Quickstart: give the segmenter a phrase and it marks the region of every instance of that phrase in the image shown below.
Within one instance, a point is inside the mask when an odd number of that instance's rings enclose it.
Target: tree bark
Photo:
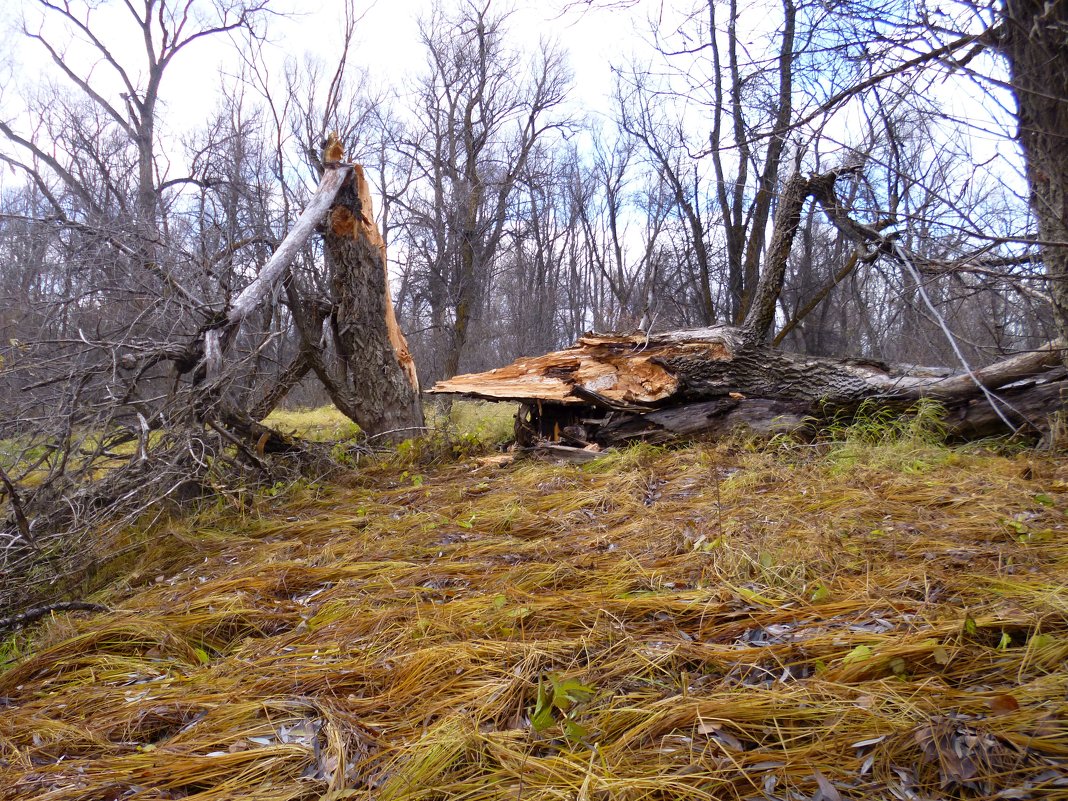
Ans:
[[[698,435],[718,435],[742,425],[761,433],[788,430],[855,412],[865,401],[900,409],[926,397],[939,401],[944,407],[948,433],[962,437],[990,436],[1010,430],[987,400],[978,384],[998,394],[1001,413],[1015,426],[1043,431],[1045,416],[1062,407],[1068,379],[1058,364],[1064,340],[1004,361],[967,376],[942,368],[893,367],[872,361],[810,357],[787,353],[754,341],[747,330],[725,325],[656,335],[587,335],[567,350],[521,360],[488,373],[460,376],[438,383],[430,392],[521,402],[524,406],[518,432],[521,439],[590,442],[608,446],[632,439],[662,441]]]
[[[373,221],[370,192],[362,167],[356,165],[338,192],[323,234],[328,272],[332,275],[333,311],[329,322],[337,356],[333,370],[324,372],[321,365],[317,371],[336,405],[359,424],[366,434],[393,440],[404,439],[424,424],[415,365],[396,319],[389,290],[385,244]]]
[[[1018,109],[1019,137],[1026,162],[1026,172],[1031,191],[1031,204],[1036,216],[1058,332],[1061,337],[1068,337],[1068,154],[1068,34],[1068,3],[1043,0],[1006,0],[1003,11],[1005,19],[1001,48],[1009,62]],[[1068,367],[1067,352],[1063,357]]]

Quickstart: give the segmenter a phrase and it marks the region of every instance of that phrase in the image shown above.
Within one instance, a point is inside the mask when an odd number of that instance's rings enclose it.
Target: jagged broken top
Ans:
[[[538,356],[521,358],[509,365],[481,373],[460,375],[437,383],[428,392],[436,394],[457,394],[491,400],[530,402],[545,401],[566,404],[588,404],[591,394],[619,404],[648,404],[670,397],[678,388],[678,380],[663,364],[663,359],[672,355],[700,353],[705,359],[730,360],[739,342],[738,330],[725,326],[716,327],[669,332],[647,336],[641,331],[628,334],[587,334],[567,349]]]

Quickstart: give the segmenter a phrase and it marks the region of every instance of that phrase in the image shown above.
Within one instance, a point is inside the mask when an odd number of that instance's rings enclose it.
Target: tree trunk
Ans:
[[[517,430],[521,441],[545,440],[610,445],[633,439],[661,441],[698,435],[720,435],[740,425],[762,433],[802,428],[806,424],[853,413],[866,401],[900,409],[927,397],[943,403],[948,433],[961,437],[981,437],[1010,431],[978,386],[998,391],[999,411],[1015,426],[1043,431],[1045,416],[1062,407],[1068,381],[1064,369],[1057,366],[1063,341],[995,364],[970,376],[938,368],[897,368],[870,361],[809,357],[783,352],[754,341],[745,329],[719,326],[653,335],[587,335],[569,349],[516,362],[500,369],[439,382],[430,392],[521,402],[525,406]]]
[[[811,190],[812,181],[795,172],[787,182],[780,197],[770,249],[746,315],[743,325],[755,342],[763,342],[768,338],[775,319],[775,313],[785,278],[788,261],[795,235],[800,223],[803,209]]]
[[[334,311],[331,321],[337,354],[337,368],[326,376],[320,375],[335,404],[370,436],[385,436],[387,440],[399,440],[411,435],[424,424],[415,365],[396,319],[389,291],[385,245],[373,221],[370,193],[362,168],[357,164],[338,192],[328,218],[324,238],[327,267],[332,279]]]
[[[765,280],[759,266],[763,254],[767,223],[771,213],[773,196],[780,172],[780,165],[793,112],[792,100],[794,60],[798,56],[793,52],[797,10],[793,0],[783,0],[784,23],[778,70],[779,83],[778,104],[774,131],[770,139],[752,210],[753,219],[745,255],[744,269],[746,288],[742,301],[742,312],[748,321],[760,299],[759,295]],[[775,235],[779,233],[779,221],[775,222]],[[797,209],[798,219],[801,210],[799,205]],[[789,252],[789,241],[786,247],[787,256]],[[797,225],[796,221],[792,227],[796,231]],[[735,91],[740,93],[736,83]],[[789,234],[792,241],[793,232]]]
[[[1068,34],[1068,3],[1042,0],[1006,0],[1004,7],[1005,31],[1000,47],[1009,61],[1018,110],[1019,136],[1026,162],[1026,172],[1031,191],[1031,204],[1036,216],[1058,333],[1062,337],[1068,337],[1068,154]],[[1068,367],[1067,352],[1063,357]]]
[[[130,370],[163,360],[176,361],[181,373],[195,368],[201,375],[194,403],[202,419],[224,418],[242,421],[242,431],[255,421],[246,410],[230,408],[224,401],[225,387],[231,376],[224,357],[248,316],[282,283],[292,261],[317,228],[323,223],[325,257],[332,280],[332,296],[329,302],[329,326],[334,353],[327,353],[319,330],[309,330],[303,317],[322,319],[322,315],[305,315],[293,285],[287,287],[303,342],[301,356],[286,382],[295,383],[308,368],[315,372],[340,410],[359,424],[367,435],[399,439],[424,425],[415,366],[395,317],[388,286],[385,245],[374,223],[369,189],[361,166],[330,162],[313,198],[255,280],[242,290],[219,320],[184,346],[169,345],[140,359],[128,356],[121,365]],[[281,398],[281,393],[271,393],[254,411],[265,415]]]

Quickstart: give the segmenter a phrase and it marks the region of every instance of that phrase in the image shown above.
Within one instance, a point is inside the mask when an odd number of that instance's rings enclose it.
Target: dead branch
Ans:
[[[55,612],[83,611],[96,612],[108,612],[113,611],[108,607],[101,604],[79,601],[70,601],[48,604],[30,608],[18,614],[0,618],[0,634],[23,628]]]

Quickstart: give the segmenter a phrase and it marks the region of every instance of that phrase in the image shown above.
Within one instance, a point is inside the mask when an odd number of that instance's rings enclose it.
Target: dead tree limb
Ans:
[[[209,376],[218,376],[222,371],[223,355],[227,346],[245,319],[279,283],[293,260],[311,237],[333,203],[340,189],[353,169],[348,165],[333,165],[327,167],[318,188],[307,206],[282,242],[254,280],[240,292],[227,311],[223,319],[204,332],[204,354]]]
[[[49,604],[28,609],[18,614],[0,618],[0,634],[19,629],[31,624],[55,612],[79,611],[108,612],[112,610],[105,605],[81,601],[70,601]]]

